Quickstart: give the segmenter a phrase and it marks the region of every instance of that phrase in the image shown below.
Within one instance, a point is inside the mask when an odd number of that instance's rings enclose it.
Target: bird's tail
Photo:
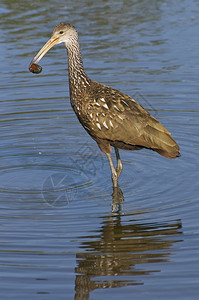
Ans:
[[[152,143],[153,146],[151,148],[158,153],[163,156],[167,158],[173,159],[177,157],[180,157],[181,155],[179,152],[180,149],[178,144],[176,142],[171,136],[171,133],[160,123],[156,120],[158,122],[153,122],[150,127],[150,123],[147,129],[148,129]]]

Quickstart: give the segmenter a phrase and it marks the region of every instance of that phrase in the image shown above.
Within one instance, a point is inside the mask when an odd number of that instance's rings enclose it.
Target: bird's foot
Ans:
[[[112,212],[120,211],[122,208],[122,203],[124,200],[123,193],[121,189],[120,189],[118,185],[117,187],[113,187],[112,200]]]
[[[117,167],[116,170],[117,175],[117,179],[118,179],[122,171],[122,167],[121,169]]]
[[[116,188],[118,187],[118,175],[115,169],[113,170],[112,171],[112,177],[113,187]]]

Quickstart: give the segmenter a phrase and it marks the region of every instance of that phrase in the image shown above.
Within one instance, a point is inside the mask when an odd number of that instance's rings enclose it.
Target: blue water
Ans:
[[[1,68],[0,93],[1,97],[0,118],[1,146],[0,185],[0,299],[49,299],[103,300],[114,299],[198,299],[199,285],[199,268],[198,179],[199,120],[198,86],[199,62],[198,51],[199,1],[113,1],[100,2],[88,1],[39,1],[18,3],[4,0],[1,7],[0,42]],[[168,160],[151,151],[120,151],[124,167],[119,183],[125,200],[121,203],[112,203],[112,184],[107,159],[80,125],[70,106],[67,70],[67,55],[63,45],[54,48],[40,61],[44,71],[40,75],[29,74],[28,67],[33,57],[51,35],[53,27],[61,21],[71,22],[78,29],[84,64],[87,72],[92,79],[119,89],[133,97],[165,126],[180,145],[182,156],[175,160]]]

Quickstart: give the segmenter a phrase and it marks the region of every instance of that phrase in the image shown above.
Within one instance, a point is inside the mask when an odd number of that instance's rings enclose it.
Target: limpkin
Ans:
[[[68,64],[69,78],[70,98],[72,107],[82,125],[88,133],[97,143],[102,152],[106,154],[109,162],[112,174],[113,187],[118,187],[118,179],[121,173],[123,167],[120,157],[118,148],[128,150],[138,150],[142,148],[150,149],[167,158],[173,159],[180,156],[179,150],[179,146],[171,136],[170,132],[133,99],[120,91],[94,81],[89,78],[85,72],[82,61],[78,39],[78,34],[74,26],[64,22],[56,26],[51,37],[32,60],[28,69],[35,74],[41,72],[41,67],[37,64],[44,55],[55,45],[60,43],[64,43],[68,53]],[[111,156],[111,146],[114,147],[117,160],[117,165],[115,169]]]

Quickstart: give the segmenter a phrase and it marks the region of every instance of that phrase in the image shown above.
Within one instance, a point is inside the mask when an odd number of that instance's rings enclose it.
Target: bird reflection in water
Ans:
[[[118,214],[104,218],[101,228],[96,233],[90,236],[80,237],[83,240],[80,247],[82,251],[76,255],[77,260],[75,289],[76,291],[75,300],[84,300],[89,299],[90,292],[97,289],[106,288],[121,287],[131,285],[143,285],[143,275],[149,275],[153,272],[160,272],[161,270],[161,263],[166,262],[170,261],[171,249],[175,243],[181,241],[179,237],[181,233],[181,223],[178,219],[169,223],[154,223],[142,224],[135,221],[135,215],[132,221],[128,216]],[[129,220],[124,220],[126,216]],[[141,274],[142,279],[138,279]],[[157,263],[160,263],[159,269]],[[155,267],[152,263],[156,263]]]

